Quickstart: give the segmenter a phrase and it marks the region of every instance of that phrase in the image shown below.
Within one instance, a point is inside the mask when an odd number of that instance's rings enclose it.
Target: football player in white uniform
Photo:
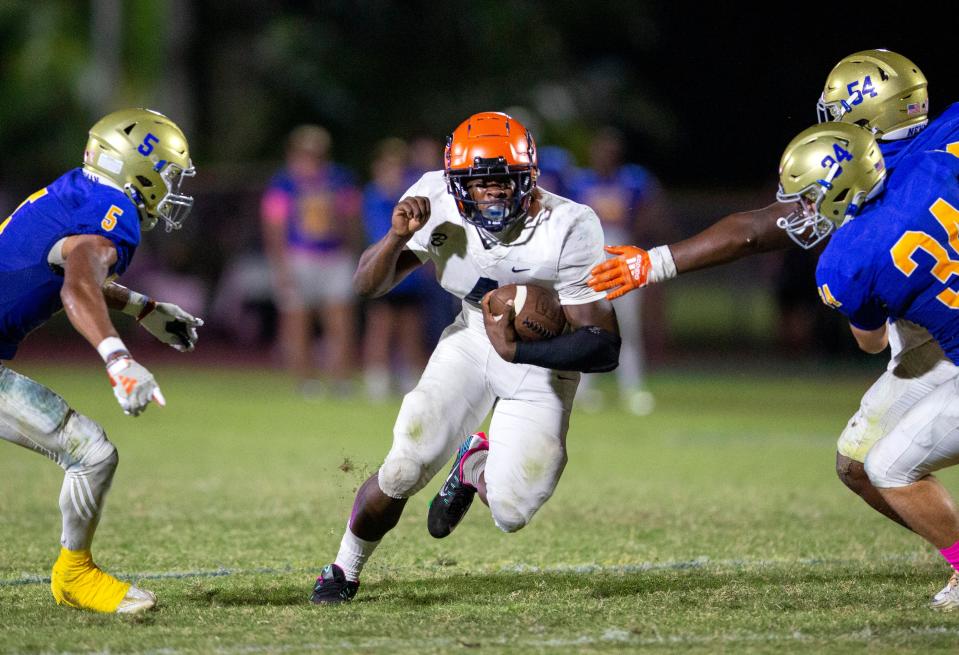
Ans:
[[[385,534],[395,526],[408,498],[423,488],[447,462],[467,434],[444,486],[431,505],[428,527],[435,537],[446,536],[460,520],[477,492],[490,509],[495,524],[506,533],[521,530],[552,494],[566,463],[565,439],[580,372],[601,372],[616,368],[621,343],[612,304],[585,284],[591,268],[603,259],[603,232],[593,210],[538,188],[536,151],[532,137],[524,126],[506,114],[487,112],[472,115],[448,137],[444,171],[427,172],[394,208],[391,231],[364,252],[353,280],[357,291],[368,298],[383,295],[411,271],[428,260],[434,261],[440,285],[462,299],[462,312],[444,332],[416,388],[405,396],[395,425],[392,447],[380,469],[359,488],[337,557],[319,576],[310,599],[317,604],[345,602],[355,596],[362,567]],[[490,291],[509,283],[536,284],[556,291],[571,329],[558,337],[537,342],[518,342],[509,317],[492,315],[484,299]],[[475,431],[492,410],[489,438]]]

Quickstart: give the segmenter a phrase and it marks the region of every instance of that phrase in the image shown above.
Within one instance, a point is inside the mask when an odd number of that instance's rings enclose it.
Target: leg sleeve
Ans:
[[[60,507],[63,520],[62,545],[71,550],[89,549],[100,516],[105,496],[109,489],[118,460],[116,450],[99,425],[90,419],[73,411],[61,397],[41,384],[0,365],[0,437],[44,455],[53,460],[65,470],[65,476],[60,495]]]

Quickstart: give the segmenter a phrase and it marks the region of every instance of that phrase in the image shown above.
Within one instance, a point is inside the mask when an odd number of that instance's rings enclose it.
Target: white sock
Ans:
[[[348,524],[334,562],[343,570],[347,581],[357,581],[366,561],[381,541],[368,541],[361,539],[353,534]]]
[[[488,455],[488,449],[483,449],[470,454],[465,460],[462,467],[463,473],[463,481],[475,488],[477,485],[480,477],[485,470],[485,466]]]

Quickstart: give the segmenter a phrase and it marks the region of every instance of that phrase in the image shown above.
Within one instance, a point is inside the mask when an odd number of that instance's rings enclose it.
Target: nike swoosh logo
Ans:
[[[563,380],[570,381],[575,379],[576,378],[570,377],[566,377],[561,375],[557,375],[557,378],[561,380]]]
[[[530,268],[525,268],[517,269],[516,267],[512,267],[511,269],[513,273],[523,272],[531,270]]]

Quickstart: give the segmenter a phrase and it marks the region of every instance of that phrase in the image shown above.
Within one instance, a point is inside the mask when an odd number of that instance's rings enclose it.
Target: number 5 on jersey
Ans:
[[[118,218],[123,214],[123,210],[115,205],[111,205],[101,222],[101,228],[107,231],[112,231],[115,227],[118,221]]]

